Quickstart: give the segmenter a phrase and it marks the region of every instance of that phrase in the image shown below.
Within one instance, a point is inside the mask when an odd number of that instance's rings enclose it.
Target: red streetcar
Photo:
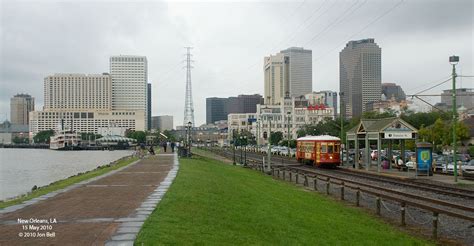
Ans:
[[[332,136],[326,135],[319,136],[308,136],[302,137],[297,139],[297,150],[296,157],[299,162],[308,161],[312,164],[318,167],[323,166],[336,166],[340,165],[340,149],[341,143],[340,138]]]

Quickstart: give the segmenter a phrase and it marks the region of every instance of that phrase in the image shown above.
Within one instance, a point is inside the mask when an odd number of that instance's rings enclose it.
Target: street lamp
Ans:
[[[247,166],[246,150],[247,142],[247,136],[244,136],[244,144],[245,142],[244,149],[244,166]]]
[[[452,124],[452,131],[453,139],[452,146],[453,150],[454,172],[454,181],[457,182],[457,173],[456,142],[456,131],[457,115],[456,94],[456,79],[457,75],[456,72],[455,67],[459,61],[459,56],[454,56],[454,55],[449,57],[449,61],[452,66],[452,104],[453,109]]]
[[[341,131],[340,135],[341,141],[341,151],[342,155],[341,162],[343,167],[344,165],[344,143],[345,143],[343,139],[344,139],[344,122],[343,124],[344,119],[343,110],[343,101],[342,97],[344,96],[344,92],[339,92],[340,104],[340,131]],[[348,160],[348,152],[347,154],[347,162]]]
[[[192,122],[188,122],[187,124],[188,130],[188,157],[192,156],[191,155],[191,143],[192,145],[191,132]]]
[[[242,135],[238,138],[240,138],[239,147],[240,145],[240,163],[242,166],[243,162],[243,151],[242,153],[243,149],[242,147],[243,145],[243,141],[244,137]]]
[[[236,161],[235,150],[236,145],[235,147],[235,129],[233,129],[232,132],[232,137],[233,153],[233,165],[236,165]]]
[[[290,118],[291,112],[289,112],[291,111],[287,112],[287,126],[288,130],[287,137],[287,145],[288,157],[290,157]]]

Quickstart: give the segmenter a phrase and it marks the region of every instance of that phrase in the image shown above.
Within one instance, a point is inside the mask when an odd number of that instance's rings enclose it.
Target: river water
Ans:
[[[45,186],[55,181],[63,179],[81,172],[89,171],[101,165],[105,165],[122,157],[133,154],[128,150],[104,151],[58,151],[46,149],[10,149],[0,148],[0,200],[17,196],[29,192],[34,185],[38,186]]]

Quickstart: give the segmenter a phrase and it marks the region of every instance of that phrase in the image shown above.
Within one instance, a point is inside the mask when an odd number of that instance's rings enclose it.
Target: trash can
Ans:
[[[432,166],[433,163],[432,158],[432,143],[420,142],[416,144],[416,175],[423,175],[423,174],[431,176],[433,175]]]
[[[188,149],[184,147],[180,146],[179,148],[178,146],[178,156],[181,157],[188,157]]]

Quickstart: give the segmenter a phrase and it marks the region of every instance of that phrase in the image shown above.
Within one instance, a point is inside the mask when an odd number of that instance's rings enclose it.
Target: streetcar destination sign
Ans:
[[[387,132],[385,133],[384,134],[384,138],[387,139],[411,139],[412,137],[412,132]]]

